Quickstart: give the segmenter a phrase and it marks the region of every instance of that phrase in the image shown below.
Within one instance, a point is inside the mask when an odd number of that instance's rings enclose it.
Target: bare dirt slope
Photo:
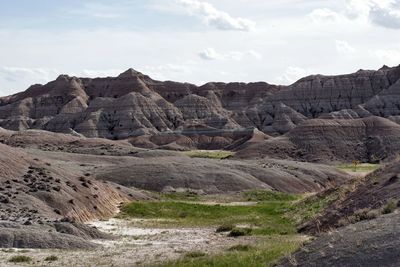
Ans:
[[[180,156],[132,158],[124,164],[97,169],[95,175],[97,179],[107,180],[124,185],[154,191],[165,191],[183,189],[190,189],[205,193],[223,193],[247,190],[266,189],[292,193],[314,192],[338,185],[347,181],[349,176],[330,166],[279,160],[246,161],[201,159],[191,158],[181,155]]]
[[[400,194],[400,179],[399,174],[400,170],[399,161],[397,160],[368,175],[363,183],[343,197],[340,201],[334,203],[329,207],[318,217],[314,220],[304,225],[301,230],[305,232],[325,231],[340,226],[340,222],[351,216],[356,212],[365,209],[370,210],[383,208],[387,203],[388,201],[392,199],[396,201],[399,200]]]
[[[387,215],[371,221],[361,222],[345,227],[323,235],[305,246],[297,252],[292,255],[281,262],[277,266],[305,266],[309,267],[316,266],[369,266],[373,267],[378,266],[397,266],[400,261],[400,214]]]
[[[335,161],[340,162],[351,162],[354,160],[358,160],[362,162],[377,162],[380,160],[389,160],[396,156],[400,149],[400,126],[397,124],[387,119],[374,116],[361,119],[334,119],[328,120],[316,119],[306,121],[295,128],[283,136],[253,143],[245,144],[238,148],[236,148],[237,152],[236,157],[240,158],[271,157],[284,159],[289,158],[296,160],[306,161],[329,162]]]

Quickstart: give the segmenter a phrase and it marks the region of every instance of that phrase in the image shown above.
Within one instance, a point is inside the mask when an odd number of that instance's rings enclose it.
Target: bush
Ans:
[[[219,226],[216,230],[217,233],[224,232],[228,232],[233,230],[234,228],[234,226],[230,224],[226,224]]]
[[[57,261],[58,259],[58,257],[54,255],[52,255],[47,257],[46,256],[45,261],[49,261],[49,262],[53,261]]]
[[[185,254],[185,257],[190,258],[197,258],[202,257],[206,255],[204,252],[198,251],[191,251],[193,252],[189,252]]]
[[[395,211],[397,207],[398,203],[398,201],[394,199],[390,199],[385,206],[382,211],[382,214],[389,214]]]
[[[18,256],[14,256],[9,259],[9,262],[15,263],[19,263],[30,262],[32,261],[32,258],[27,256],[19,255]]]
[[[238,244],[240,245],[236,245],[229,248],[228,251],[248,251],[253,248],[252,246],[248,245]]]
[[[230,237],[234,237],[245,236],[250,234],[252,230],[248,228],[235,228],[231,230],[228,236]]]
[[[346,218],[340,219],[338,223],[340,227],[341,226],[345,226],[349,224],[353,224],[361,221],[374,219],[378,217],[379,215],[379,211],[377,210],[371,210],[368,208],[363,208],[365,209],[361,209],[354,212],[354,214]]]

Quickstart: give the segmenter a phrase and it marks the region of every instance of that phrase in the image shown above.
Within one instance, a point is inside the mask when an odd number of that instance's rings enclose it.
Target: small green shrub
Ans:
[[[233,229],[232,229],[228,235],[230,237],[236,237],[250,235],[252,230],[253,229],[247,228],[235,228]]]
[[[338,221],[339,226],[344,226],[366,220],[371,220],[377,218],[379,215],[380,214],[378,210],[372,210],[368,208],[363,208],[365,209],[361,209],[354,212],[354,214],[346,218],[343,218]]]
[[[216,229],[216,231],[217,233],[226,232],[232,231],[234,227],[233,225],[229,224],[225,224],[220,226]]]
[[[22,263],[31,262],[32,260],[32,258],[27,256],[21,255],[16,255],[18,256],[14,256],[9,259],[9,262],[14,263]]]
[[[244,197],[245,197],[247,201],[255,201],[259,202],[266,201],[294,201],[299,199],[300,197],[297,195],[290,194],[279,192],[270,191],[264,190],[253,190],[255,191],[250,191],[244,192]]]
[[[191,251],[193,252],[189,252],[185,254],[185,257],[190,258],[196,258],[203,257],[207,254],[206,253],[199,251]]]
[[[47,257],[46,256],[45,261],[51,262],[54,261],[56,261],[58,260],[58,257],[54,255],[51,255]]]
[[[253,247],[249,245],[238,244],[240,245],[236,245],[229,248],[228,251],[248,251],[252,249]]]
[[[392,199],[388,200],[388,201],[384,207],[382,211],[382,214],[388,214],[392,213],[396,210],[398,203],[398,201],[394,199]]]

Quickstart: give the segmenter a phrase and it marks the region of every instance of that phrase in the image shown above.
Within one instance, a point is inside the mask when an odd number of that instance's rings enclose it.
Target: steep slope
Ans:
[[[203,193],[210,194],[236,192],[247,190],[265,189],[291,193],[317,192],[344,183],[349,179],[348,175],[339,171],[335,168],[324,165],[301,163],[290,161],[266,160],[262,162],[246,161],[195,159],[178,155],[170,155],[154,157],[146,153],[138,153],[136,157],[123,164],[96,169],[95,178],[110,181],[129,187],[133,187],[154,191],[194,190]]]
[[[358,160],[364,162],[376,162],[380,160],[388,160],[396,156],[400,150],[400,126],[390,120],[379,117],[372,116],[367,118],[350,120],[346,119],[334,119],[328,120],[318,119],[308,120],[298,126],[283,136],[240,147],[235,157],[240,158],[249,158],[270,156],[276,158],[290,158],[304,161],[317,161],[321,162],[344,161],[350,162],[354,160]]]
[[[400,179],[399,175],[400,169],[399,160],[397,160],[368,175],[363,183],[357,187],[354,191],[350,192],[339,201],[334,203],[325,210],[323,214],[314,220],[304,225],[301,230],[307,232],[312,232],[325,231],[339,226],[358,211],[365,209],[367,210],[380,209],[384,207],[388,201],[392,199],[396,201],[399,200],[400,194]]]
[[[299,250],[274,266],[295,266],[306,267],[329,266],[364,266],[368,267],[383,266],[398,266],[400,259],[400,214],[394,214],[381,217],[372,221],[362,222],[346,227],[340,229],[331,233],[323,235],[310,243],[305,245]]]
[[[114,214],[116,205],[123,201],[134,198],[145,198],[144,195],[132,189],[117,188],[115,185],[101,182],[94,180],[85,173],[83,167],[71,166],[64,164],[55,164],[47,158],[37,154],[33,156],[19,149],[0,144],[0,219],[23,222],[27,221],[34,222],[50,220],[66,217],[78,221],[83,221],[110,216]]]
[[[289,86],[277,86],[264,83],[209,83],[199,87],[186,83],[166,82],[156,81],[141,73],[130,69],[117,77],[99,78],[94,79],[71,77],[64,75],[45,85],[34,85],[24,92],[11,96],[0,98],[0,127],[13,130],[32,129],[42,129],[57,132],[69,132],[73,130],[88,137],[99,137],[111,139],[121,139],[132,137],[178,131],[195,126],[216,131],[235,130],[252,127],[270,135],[280,135],[286,133],[308,119],[321,116],[332,117],[362,117],[373,115],[388,117],[395,121],[399,111],[396,95],[400,76],[400,67],[390,68],[385,67],[377,71],[359,71],[353,74],[336,76],[315,75],[304,78]]]

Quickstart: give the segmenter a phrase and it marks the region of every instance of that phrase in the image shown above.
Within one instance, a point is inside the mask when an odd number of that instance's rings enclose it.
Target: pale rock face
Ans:
[[[310,118],[335,119],[349,119],[362,118],[374,115],[388,118],[395,122],[400,121],[400,102],[399,91],[400,67],[390,68],[386,67],[376,71],[367,71],[361,70],[354,74],[335,76],[326,76],[318,75],[306,77],[289,86],[276,86],[261,82],[257,83],[208,83],[198,88],[194,84],[156,81],[137,71],[130,69],[116,77],[99,78],[93,79],[71,77],[64,75],[45,85],[34,85],[24,92],[11,96],[0,98],[0,127],[14,130],[33,129],[44,129],[50,131],[67,133],[72,130],[87,137],[100,137],[112,139],[119,139],[143,135],[178,132],[188,128],[205,131],[218,132],[223,136],[223,132],[248,128],[255,128],[269,135],[275,136],[285,134]]]

